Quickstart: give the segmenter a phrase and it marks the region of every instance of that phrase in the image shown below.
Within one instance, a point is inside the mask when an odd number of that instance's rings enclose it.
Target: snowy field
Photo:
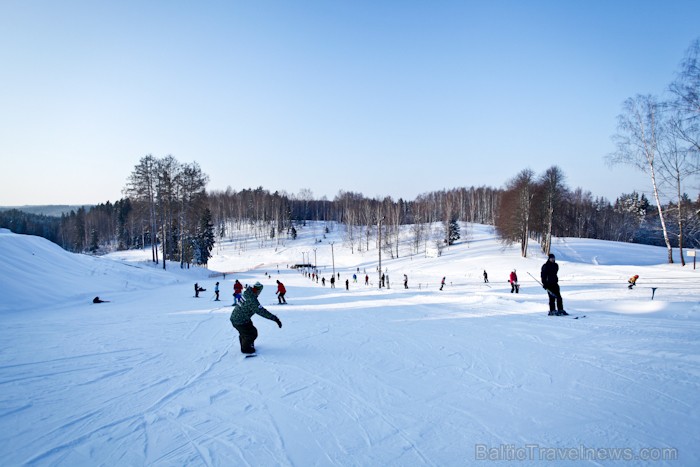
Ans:
[[[148,261],[150,250],[114,254],[100,258],[70,254],[43,239],[0,231],[0,453],[3,465],[124,466],[305,466],[620,465],[700,465],[700,273],[692,266],[668,265],[664,248],[577,239],[557,239],[553,248],[560,266],[560,282],[568,317],[547,317],[547,294],[527,273],[537,276],[545,259],[533,241],[528,258],[520,258],[518,246],[503,248],[488,226],[462,224],[462,239],[439,257],[411,256],[408,237],[398,259],[382,254],[382,267],[388,271],[390,289],[377,289],[377,250],[352,254],[334,225],[325,238],[319,225],[301,228],[298,240],[262,245],[252,239],[218,244],[208,269],[181,270],[173,263],[166,272]],[[242,359],[236,334],[229,322],[232,283],[236,278],[245,283],[263,282],[261,302],[282,319],[283,329],[260,317],[253,318],[260,333],[257,358]],[[311,259],[328,280],[334,267],[341,277],[336,289],[315,282],[287,266]],[[275,279],[286,283],[288,305],[276,305]],[[507,278],[515,268],[521,283],[520,294],[511,294]],[[213,302],[214,281],[220,280],[222,302]],[[627,277],[640,275],[636,289],[627,290]],[[208,289],[194,299],[194,281]],[[215,271],[228,271],[227,277],[209,277]],[[111,303],[91,304],[95,295]],[[403,274],[409,276],[408,290],[402,287]],[[372,284],[363,285],[366,270]],[[438,291],[443,275],[448,285]],[[359,269],[358,284],[350,276]],[[482,281],[485,269],[491,282]]]

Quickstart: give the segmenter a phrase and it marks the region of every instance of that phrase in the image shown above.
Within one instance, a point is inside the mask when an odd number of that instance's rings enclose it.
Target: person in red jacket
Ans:
[[[279,304],[285,304],[287,303],[285,298],[286,290],[285,285],[278,280],[277,281],[277,292]]]
[[[511,285],[511,293],[516,292],[514,293],[519,293],[519,287],[518,280],[515,268],[510,274],[510,278],[509,281]]]
[[[243,302],[242,301],[242,296],[243,286],[237,279],[234,284],[234,304]]]

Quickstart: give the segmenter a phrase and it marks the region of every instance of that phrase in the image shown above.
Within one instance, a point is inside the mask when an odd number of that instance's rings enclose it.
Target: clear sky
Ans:
[[[0,0],[0,205],[51,204],[90,204],[117,200],[133,168],[144,155],[173,156],[181,162],[198,162],[211,179],[208,189],[259,187],[296,194],[303,188],[331,199],[341,190],[413,200],[420,193],[463,186],[500,186],[526,167],[539,174],[552,165],[561,167],[571,188],[580,187],[612,201],[621,193],[650,191],[646,177],[630,168],[608,168],[603,157],[614,149],[611,140],[623,100],[638,93],[663,95],[691,41],[700,36],[700,1],[671,0],[435,1],[266,1],[76,1]]]

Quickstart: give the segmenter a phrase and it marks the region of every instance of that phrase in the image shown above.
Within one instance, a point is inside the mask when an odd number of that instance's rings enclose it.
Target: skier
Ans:
[[[255,353],[254,342],[258,336],[258,332],[251,319],[255,313],[274,322],[281,328],[282,324],[278,317],[266,310],[259,302],[258,297],[263,288],[262,283],[256,282],[252,288],[248,287],[245,291],[243,297],[243,302],[235,305],[231,314],[230,319],[232,325],[239,333],[239,340],[242,354],[251,354]]]
[[[408,289],[408,278],[406,274],[404,274],[404,288],[407,289]]]
[[[330,286],[331,288],[335,288],[335,275],[332,275],[330,279]]]
[[[365,284],[366,286],[369,285],[369,277],[366,273],[365,278]]]
[[[278,280],[277,281],[277,292],[279,304],[285,304],[287,303],[285,298],[286,290],[285,285]]]
[[[439,290],[442,291],[445,284],[446,278],[447,277],[443,277],[441,281],[441,285]]]
[[[519,287],[518,280],[515,268],[510,274],[510,278],[509,281],[511,285],[511,293],[516,292],[514,293],[519,293]]]
[[[214,291],[216,296],[215,301],[220,301],[219,298],[219,282],[216,282]]]
[[[235,280],[234,286],[234,305],[241,302],[242,301],[242,297],[243,285],[238,281],[240,280]]]
[[[346,287],[346,290],[349,290],[349,279],[346,279],[345,283]]]
[[[486,271],[485,270],[483,271],[484,283],[488,283],[489,282],[488,280],[488,276]]]
[[[195,294],[195,298],[198,298],[199,296],[199,292],[202,292],[207,290],[203,288],[198,285],[198,283],[196,283],[194,284]]]
[[[639,275],[634,275],[628,280],[629,286],[627,287],[631,290],[636,284],[636,282],[639,277]]]
[[[326,281],[324,276],[321,280],[323,286],[325,287],[325,283]]]
[[[549,254],[547,262],[541,267],[541,280],[543,287],[547,292],[549,297],[549,316],[553,315],[560,316],[569,314],[564,309],[563,304],[563,300],[561,296],[557,273],[558,273],[559,267],[555,260],[555,254]],[[555,300],[556,302],[556,313],[555,311]]]

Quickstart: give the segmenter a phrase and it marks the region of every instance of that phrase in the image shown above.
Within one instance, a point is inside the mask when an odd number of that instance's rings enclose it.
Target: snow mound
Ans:
[[[7,229],[0,229],[0,313],[40,307],[61,306],[79,301],[91,301],[94,296],[111,297],[115,293],[176,283],[181,279],[176,275],[161,271],[147,264],[126,264],[108,259],[67,252],[57,245],[41,237],[16,234]]]

